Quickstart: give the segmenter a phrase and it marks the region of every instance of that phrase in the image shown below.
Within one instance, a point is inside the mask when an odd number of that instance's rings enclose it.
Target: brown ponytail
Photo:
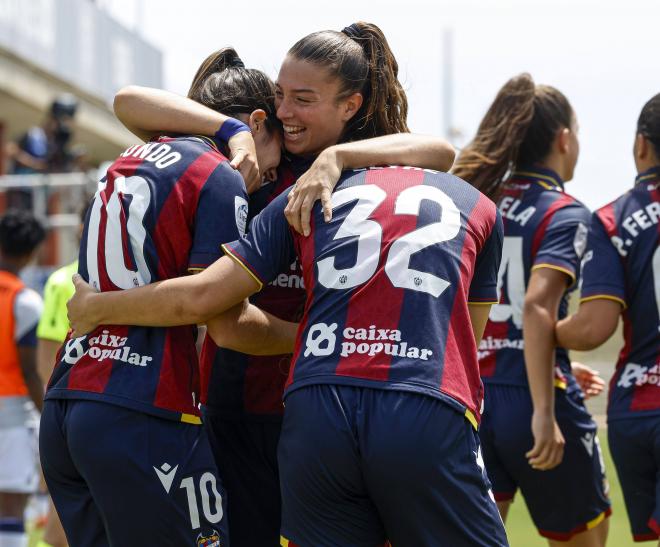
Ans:
[[[358,91],[363,97],[363,102],[359,110],[347,124],[341,139],[344,142],[409,131],[407,124],[408,105],[406,95],[398,79],[398,64],[381,30],[374,24],[359,22],[345,28],[342,32],[330,31],[321,31],[313,33],[299,40],[288,52],[292,57],[319,65],[340,81],[339,98],[345,98]]]
[[[493,200],[497,199],[502,185],[518,166],[532,165],[543,161],[550,152],[553,140],[560,129],[571,126],[573,112],[569,102],[563,94],[553,87],[541,85],[536,86],[531,76],[524,73],[509,80],[500,90],[483,119],[473,140],[464,148],[454,166],[453,173],[469,182]]]
[[[264,110],[267,115],[265,122],[266,128],[270,134],[280,127],[276,117],[274,100],[275,86],[268,76],[259,70],[246,68],[235,50],[231,46],[217,51],[208,56],[198,68],[188,93],[189,98],[223,114],[230,116],[235,116],[242,113],[249,114],[258,109]]]

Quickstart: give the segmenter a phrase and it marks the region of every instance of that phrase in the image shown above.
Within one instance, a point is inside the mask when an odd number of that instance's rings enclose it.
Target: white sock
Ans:
[[[27,547],[28,543],[28,537],[24,530],[23,519],[14,519],[4,517],[6,518],[0,518],[0,547]]]

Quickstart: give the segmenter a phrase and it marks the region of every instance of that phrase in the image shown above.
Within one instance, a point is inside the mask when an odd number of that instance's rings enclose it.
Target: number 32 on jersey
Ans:
[[[397,198],[394,210],[395,215],[419,215],[422,200],[427,200],[437,203],[442,209],[441,220],[419,228],[402,236],[393,242],[387,254],[385,265],[385,273],[395,287],[428,293],[435,297],[439,296],[450,286],[449,282],[435,275],[410,268],[411,256],[430,246],[454,239],[459,234],[461,226],[460,212],[451,198],[435,186],[420,185],[407,188],[401,192]],[[388,196],[384,190],[374,184],[351,187],[335,192],[332,197],[333,208],[358,200],[339,228],[334,239],[357,237],[357,253],[355,265],[349,268],[335,268],[335,257],[326,257],[318,262],[318,282],[325,287],[335,289],[349,289],[365,283],[376,273],[380,259],[383,229],[377,221],[369,218]]]

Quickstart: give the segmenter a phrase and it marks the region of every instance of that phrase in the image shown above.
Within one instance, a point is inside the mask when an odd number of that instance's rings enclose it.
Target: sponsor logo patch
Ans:
[[[334,353],[338,334],[342,336],[340,351],[341,357],[347,357],[354,354],[367,355],[371,357],[383,355],[388,355],[396,357],[404,357],[426,361],[434,354],[430,349],[413,346],[403,339],[401,331],[397,329],[386,329],[371,325],[367,327],[346,327],[339,333],[335,333],[338,327],[337,323],[328,324],[322,323],[316,323],[309,328],[306,338],[304,356],[326,356]]]

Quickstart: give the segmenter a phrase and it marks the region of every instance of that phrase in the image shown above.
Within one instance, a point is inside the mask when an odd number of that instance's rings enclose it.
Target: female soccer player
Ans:
[[[639,117],[633,152],[638,174],[633,188],[611,203],[597,210],[592,217],[584,262],[580,306],[577,313],[559,322],[556,329],[557,341],[566,348],[591,350],[605,342],[615,331],[619,318],[623,315],[625,344],[621,351],[610,386],[608,413],[608,437],[613,458],[622,487],[634,541],[656,540],[660,535],[660,221],[660,93],[645,104]]]
[[[585,243],[589,211],[564,191],[564,183],[572,179],[578,156],[577,119],[566,97],[555,88],[535,84],[527,73],[510,79],[500,90],[481,123],[473,141],[462,151],[453,171],[498,202],[504,222],[503,256],[498,278],[499,304],[493,307],[479,350],[480,371],[485,385],[484,419],[480,433],[486,466],[503,519],[519,487],[540,534],[548,538],[551,545],[601,546],[605,544],[610,506],[596,433],[596,426],[583,404],[583,396],[572,374],[566,349],[554,347],[554,323],[567,314],[567,292],[576,282]]]
[[[41,421],[40,442],[43,471],[70,544],[90,546],[154,544],[164,545],[227,544],[225,506],[216,466],[198,408],[199,372],[193,326],[159,329],[108,325],[86,338],[68,338],[61,350],[49,385]],[[99,291],[117,291],[205,268],[219,256],[221,243],[238,238],[245,233],[247,198],[244,182],[218,149],[237,131],[251,130],[262,167],[266,171],[280,163],[280,130],[274,115],[273,82],[260,71],[245,68],[233,49],[229,47],[210,56],[200,69],[191,88],[191,98],[237,117],[224,122],[217,135],[223,142],[197,136],[163,137],[141,146],[132,146],[119,156],[100,183],[85,223],[78,270]]]
[[[330,31],[318,32],[304,38],[292,47],[279,72],[276,95],[277,114],[284,126],[285,155],[276,183],[267,185],[250,197],[250,218],[286,189],[311,166],[310,176],[332,177],[335,184],[343,167],[362,167],[386,163],[416,165],[443,170],[450,168],[454,155],[452,149],[444,140],[398,133],[407,130],[406,120],[407,104],[405,94],[398,81],[396,61],[382,33],[375,25],[357,22],[342,33]],[[203,411],[229,496],[230,534],[234,547],[279,546],[280,514],[280,493],[276,453],[283,413],[282,395],[292,355],[257,357],[217,347],[207,338],[202,357],[203,387],[202,395]],[[223,120],[221,115],[166,93],[133,87],[122,91],[115,100],[116,115],[128,125],[147,131],[175,131],[213,133]],[[304,281],[298,262],[293,260],[291,264],[253,298],[252,302],[283,319],[300,320],[304,302]],[[212,320],[212,334],[217,337],[242,327]],[[253,339],[251,352],[261,352],[258,341]]]

